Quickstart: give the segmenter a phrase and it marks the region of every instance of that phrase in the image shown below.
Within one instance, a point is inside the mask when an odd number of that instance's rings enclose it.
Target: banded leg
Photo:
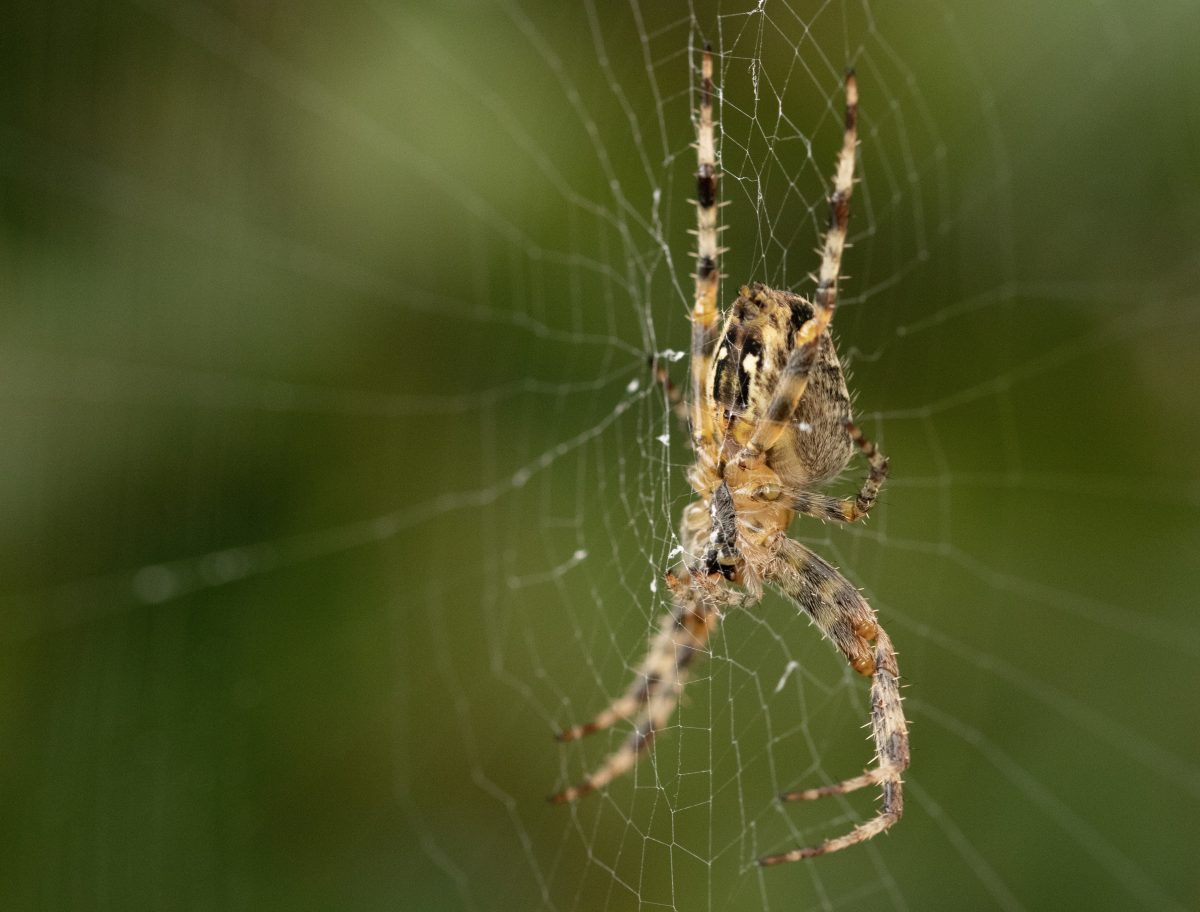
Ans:
[[[815,846],[802,848],[760,858],[758,864],[768,866],[811,858],[848,848],[879,835],[897,823],[903,816],[903,799],[902,774],[910,762],[908,735],[899,689],[899,675],[893,645],[884,630],[879,626],[876,633],[875,670],[873,677],[871,697],[871,728],[876,747],[878,765],[864,774],[833,785],[787,793],[781,796],[783,801],[809,800],[829,795],[844,794],[876,784],[882,785],[882,806],[875,816],[841,836],[829,839]]]
[[[836,307],[838,282],[847,233],[850,197],[852,192],[857,138],[857,90],[855,77],[852,70],[846,77],[846,106],[844,139],[834,179],[834,190],[830,198],[830,215],[813,303],[813,317],[797,330],[792,353],[779,380],[774,397],[760,420],[739,459],[755,459],[771,448],[779,438],[804,393],[822,336],[827,332]]]
[[[669,577],[668,581],[675,594],[676,608],[664,618],[632,685],[627,692],[589,723],[564,730],[557,736],[560,741],[570,741],[607,728],[622,719],[636,718],[635,728],[625,742],[582,782],[552,795],[549,800],[554,803],[573,801],[604,786],[633,767],[641,753],[651,745],[655,736],[669,721],[675,710],[691,664],[703,650],[711,630],[717,619],[717,613],[700,592],[690,587],[691,581]]]
[[[832,785],[786,793],[780,797],[785,801],[810,800],[828,795],[844,794],[877,784],[882,786],[883,804],[876,816],[845,834],[813,846],[761,858],[758,864],[767,866],[814,857],[847,848],[882,833],[899,821],[903,812],[902,774],[910,760],[908,735],[899,688],[899,672],[892,643],[857,590],[826,563],[794,541],[785,540],[780,552],[784,565],[773,581],[780,589],[800,603],[860,673],[871,675],[871,730],[876,749],[876,766],[863,774]],[[867,646],[866,641],[875,640],[867,663],[861,663],[852,658],[857,649],[845,647],[848,635],[857,640],[856,647]]]
[[[879,629],[875,614],[858,590],[824,559],[796,541],[781,535],[777,541],[775,556],[766,569],[766,579],[806,612],[814,623],[845,657],[851,666],[862,675],[869,676],[875,672],[875,651],[870,644]]]
[[[879,449],[875,443],[864,436],[859,428],[851,420],[847,420],[844,424],[850,437],[868,462],[869,472],[853,502],[853,516],[845,521],[852,522],[867,515],[874,505],[880,491],[888,476],[889,460]]]
[[[841,498],[807,491],[781,492],[777,489],[755,492],[751,495],[760,500],[777,500],[781,496],[786,496],[792,509],[799,513],[821,519],[847,523],[852,523],[866,517],[872,508],[887,477],[889,461],[879,450],[877,446],[865,437],[853,422],[846,420],[845,426],[852,439],[868,461],[870,468],[869,473],[856,496]]]
[[[697,135],[697,243],[694,308],[692,312],[691,353],[691,399],[693,440],[697,444],[710,438],[712,432],[706,390],[710,362],[719,332],[717,300],[719,281],[718,211],[717,194],[718,177],[716,167],[713,115],[713,65],[711,47],[706,45],[702,57],[700,102]]]
[[[569,742],[606,729],[619,721],[630,718],[639,713],[661,681],[663,664],[669,660],[675,630],[686,627],[686,616],[691,609],[690,603],[677,599],[671,613],[661,619],[658,632],[651,641],[647,653],[638,669],[633,682],[622,697],[615,700],[591,721],[562,730],[554,737],[561,742]]]

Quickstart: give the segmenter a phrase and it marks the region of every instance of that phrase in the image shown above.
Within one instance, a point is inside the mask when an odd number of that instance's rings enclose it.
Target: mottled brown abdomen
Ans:
[[[789,427],[768,454],[768,463],[780,476],[785,486],[794,487],[819,485],[835,478],[843,472],[853,455],[854,445],[844,425],[850,418],[850,399],[843,371],[832,340],[827,332],[822,338],[806,391],[798,404]]]

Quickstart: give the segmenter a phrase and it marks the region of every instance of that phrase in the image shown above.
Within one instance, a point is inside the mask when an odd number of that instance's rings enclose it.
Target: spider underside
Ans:
[[[664,379],[676,409],[688,422],[696,458],[688,477],[699,498],[683,511],[680,533],[684,562],[666,575],[674,607],[664,618],[629,689],[589,723],[564,730],[558,737],[566,742],[630,719],[635,726],[628,739],[585,780],[552,796],[554,803],[571,801],[602,787],[631,768],[672,716],[691,667],[725,608],[757,603],[766,583],[802,608],[860,674],[871,677],[871,729],[876,751],[875,764],[863,774],[832,785],[785,793],[782,800],[806,800],[881,785],[883,803],[875,817],[822,844],[759,858],[759,864],[770,865],[822,855],[860,843],[888,829],[902,817],[902,774],[909,764],[908,734],[899,691],[899,675],[892,643],[859,591],[825,560],[786,535],[797,513],[848,524],[867,516],[887,475],[888,461],[853,425],[849,392],[829,327],[835,307],[856,155],[857,88],[853,73],[847,75],[845,132],[830,200],[830,219],[812,300],[757,284],[742,287],[723,321],[718,311],[717,178],[712,110],[712,55],[704,49],[698,131],[696,294],[692,320],[690,387],[686,399]],[[865,456],[870,470],[855,498],[840,498],[813,491],[839,477],[857,450]]]

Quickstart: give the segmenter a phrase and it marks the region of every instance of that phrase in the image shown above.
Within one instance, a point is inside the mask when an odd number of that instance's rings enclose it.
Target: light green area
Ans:
[[[821,195],[839,140],[839,71],[853,61],[862,87],[861,169],[838,333],[853,370],[863,427],[892,455],[894,479],[865,530],[797,524],[795,534],[841,567],[870,597],[899,647],[914,741],[908,817],[886,840],[842,856],[760,873],[755,856],[839,833],[872,809],[871,797],[779,809],[776,791],[854,774],[867,762],[865,687],[779,598],[728,618],[652,764],[574,809],[548,807],[543,796],[593,766],[620,737],[560,749],[552,727],[586,718],[625,686],[660,602],[688,454],[644,368],[648,352],[686,348],[691,174],[687,9],[655,4],[210,4],[149,1],[131,4],[18,4],[4,25],[0,139],[0,909],[1169,909],[1200,903],[1200,776],[1199,471],[1200,83],[1196,3],[779,3],[696,9],[699,26],[722,53],[727,287],[755,278],[803,289],[824,215]]]

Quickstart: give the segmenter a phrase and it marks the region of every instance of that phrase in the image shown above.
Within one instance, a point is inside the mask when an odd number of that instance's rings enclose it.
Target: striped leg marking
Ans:
[[[577,785],[567,788],[549,797],[553,804],[573,801],[603,787],[633,767],[641,753],[651,745],[655,736],[669,721],[673,715],[692,663],[703,651],[718,614],[698,593],[688,588],[690,580],[680,580],[670,577],[668,581],[675,593],[676,605],[672,613],[664,617],[630,689],[589,723],[564,730],[556,737],[561,741],[570,741],[610,727],[621,719],[636,719],[634,730],[618,750],[612,753],[599,768]]]
[[[781,376],[773,399],[739,458],[743,462],[756,460],[774,445],[790,420],[807,386],[809,374],[815,362],[820,339],[828,329],[836,307],[838,281],[847,233],[850,197],[852,192],[857,140],[857,89],[855,77],[852,70],[846,77],[846,107],[844,139],[834,179],[834,190],[830,198],[830,220],[825,239],[813,306],[813,317],[796,331],[793,351]]]

